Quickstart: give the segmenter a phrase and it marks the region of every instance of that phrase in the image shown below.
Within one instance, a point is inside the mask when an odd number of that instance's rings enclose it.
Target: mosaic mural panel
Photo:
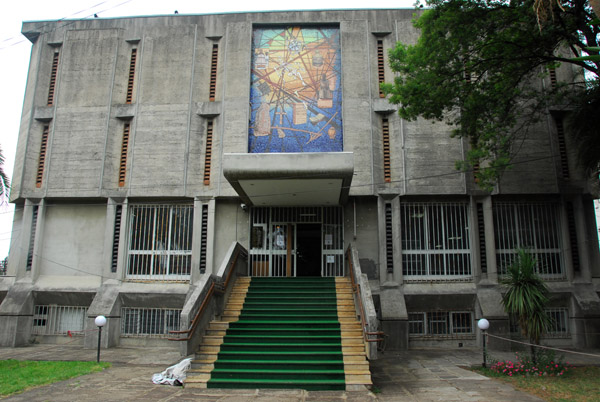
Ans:
[[[251,112],[249,132],[249,153],[300,152],[343,152],[341,73],[341,63],[339,29],[328,27],[271,27],[254,29],[253,34],[250,106]]]

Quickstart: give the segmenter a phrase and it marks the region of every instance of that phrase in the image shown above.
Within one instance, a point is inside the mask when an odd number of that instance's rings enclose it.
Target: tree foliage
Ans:
[[[505,311],[510,315],[514,316],[518,320],[523,336],[527,337],[532,343],[538,344],[543,333],[549,329],[551,324],[551,319],[545,311],[545,308],[549,301],[548,297],[549,291],[545,283],[535,272],[536,261],[530,252],[523,249],[519,249],[515,259],[512,264],[508,266],[506,275],[501,279],[501,283],[505,288],[506,292],[503,294],[502,301]]]
[[[476,165],[483,167],[478,174],[483,187],[491,188],[518,151],[520,143],[534,124],[544,118],[549,105],[560,105],[563,110],[578,110],[587,105],[592,117],[598,116],[597,100],[600,96],[598,81],[600,61],[575,59],[584,55],[597,55],[600,28],[588,3],[583,0],[564,0],[554,7],[551,18],[541,25],[533,7],[535,0],[432,0],[427,3],[431,8],[423,12],[413,23],[420,31],[418,42],[413,45],[399,43],[389,52],[391,68],[398,73],[393,83],[382,85],[391,102],[399,105],[400,116],[411,121],[418,117],[445,122],[453,126],[453,136],[469,139],[470,147],[466,161],[458,161],[457,166],[465,170]],[[537,78],[548,73],[548,69],[561,64],[571,64],[579,73],[578,82],[561,83],[554,88],[545,88]],[[597,166],[600,155],[598,151],[593,161],[586,161],[586,166]],[[591,115],[587,114],[582,118],[589,119]],[[596,126],[594,134],[600,134]]]

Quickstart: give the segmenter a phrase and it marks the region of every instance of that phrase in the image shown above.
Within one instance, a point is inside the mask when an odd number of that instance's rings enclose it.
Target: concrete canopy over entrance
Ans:
[[[224,176],[246,204],[257,206],[292,206],[315,205],[342,205],[347,199],[354,170],[354,162],[353,153],[348,152],[300,153],[224,154],[223,159]]]

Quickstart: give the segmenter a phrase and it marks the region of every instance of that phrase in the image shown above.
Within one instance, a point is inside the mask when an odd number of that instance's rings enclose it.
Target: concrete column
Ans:
[[[400,197],[395,197],[392,201],[392,231],[393,253],[393,262],[394,266],[393,281],[399,284],[403,284],[402,254],[400,222]]]
[[[107,204],[105,221],[106,219],[104,238],[104,243],[103,250],[101,280],[104,281],[104,278],[109,278],[115,275],[111,272],[112,260],[112,252],[115,228],[114,227],[116,212],[116,206],[119,204],[113,199],[109,197]]]
[[[587,204],[581,199],[583,198],[579,196],[572,200],[573,207],[577,241],[580,270],[574,278],[586,283],[590,283],[592,279],[590,252],[590,245],[595,245],[595,251],[598,252],[597,241],[588,241],[588,239],[592,240],[596,240],[597,236],[588,236],[588,225],[592,226],[595,230],[595,219],[587,220],[586,217],[586,209],[593,211],[593,203],[591,199]]]
[[[483,203],[484,226],[486,247],[487,267],[487,278],[489,282],[496,284],[498,283],[498,273],[496,261],[496,254],[495,243],[494,226],[492,202],[492,197],[489,196],[480,201]]]
[[[215,263],[214,258],[215,230],[216,232],[216,203],[214,199],[210,199],[208,202],[208,211],[207,234],[206,259],[206,269],[208,273],[217,273],[218,267]],[[216,262],[217,264],[220,262]]]
[[[385,201],[382,197],[378,197],[377,203],[378,207],[378,238],[380,247],[379,248],[379,256],[378,260],[379,274],[380,284],[384,285],[383,284],[393,280],[393,275],[387,273],[386,258],[386,253],[385,244],[386,240],[385,227]]]
[[[34,204],[29,200],[25,200],[25,204],[23,208],[20,234],[17,241],[15,241],[15,247],[11,247],[10,254],[9,263],[13,268],[17,281],[31,274],[27,270],[27,262],[29,245],[31,237],[32,228],[33,208]]]
[[[570,200],[563,199],[559,207],[559,216],[557,217],[559,220],[559,230],[560,242],[562,246],[562,251],[563,267],[566,278],[569,282],[572,282],[574,275],[572,262],[573,258],[572,251],[570,245],[570,241],[568,223],[567,202],[572,202]]]
[[[36,227],[31,229],[35,231],[34,237],[33,256],[31,270],[31,277],[33,282],[36,281],[40,274],[42,262],[43,238],[45,216],[46,202],[43,200],[41,200],[38,205],[37,222]]]
[[[121,225],[119,229],[121,235],[119,241],[118,250],[117,271],[115,275],[115,279],[120,279],[126,276],[127,265],[128,257],[127,259],[128,243],[128,231],[127,231],[129,219],[128,202],[126,198],[122,203],[122,210]],[[112,223],[111,226],[115,226]]]

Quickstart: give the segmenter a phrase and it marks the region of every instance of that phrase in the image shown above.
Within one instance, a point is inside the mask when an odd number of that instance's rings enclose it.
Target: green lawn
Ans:
[[[29,361],[7,360],[0,360],[0,397],[4,397],[12,394],[21,392],[27,389],[60,381],[86,374],[103,370],[105,368],[110,367],[110,363],[103,362],[99,363],[93,362],[69,361]]]
[[[534,377],[516,376],[510,377],[496,373],[488,369],[478,368],[474,368],[475,371],[483,375],[509,383],[515,388],[529,393],[551,402],[568,401],[576,401],[587,402],[600,401],[600,367],[589,366],[585,367],[575,367],[569,368],[568,372],[563,376],[559,377]]]

